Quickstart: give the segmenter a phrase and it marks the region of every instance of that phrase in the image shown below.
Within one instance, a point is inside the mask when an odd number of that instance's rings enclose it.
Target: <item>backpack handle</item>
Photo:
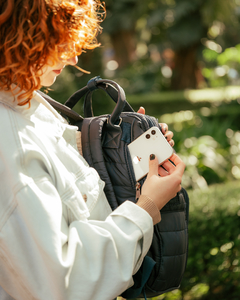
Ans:
[[[92,97],[93,91],[98,90],[96,89],[101,89],[107,93],[114,101],[116,105],[108,120],[108,124],[113,127],[116,126],[115,123],[119,123],[120,115],[122,111],[134,111],[130,104],[126,100],[125,92],[117,83],[111,80],[102,79],[98,76],[91,79],[85,87],[79,90],[72,95],[65,103],[66,106],[72,109],[81,98],[85,95],[84,106],[84,117],[93,117],[92,102]]]

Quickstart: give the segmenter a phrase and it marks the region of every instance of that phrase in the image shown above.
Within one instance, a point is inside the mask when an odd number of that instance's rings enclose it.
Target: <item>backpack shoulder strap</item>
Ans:
[[[75,122],[78,122],[83,120],[83,117],[73,110],[65,105],[51,98],[51,97],[39,90],[38,91],[38,92],[45,100],[49,102],[49,104],[53,106],[53,108],[60,112],[61,115],[66,118],[66,116],[69,120],[71,124],[75,124]]]
[[[99,117],[85,118],[82,124],[81,133],[83,155],[86,160],[90,166],[96,169],[100,177],[105,183],[104,191],[112,210],[116,209],[118,207],[117,200],[115,196],[112,184],[105,164],[103,151],[102,148],[102,139],[103,127],[109,116],[101,116]]]

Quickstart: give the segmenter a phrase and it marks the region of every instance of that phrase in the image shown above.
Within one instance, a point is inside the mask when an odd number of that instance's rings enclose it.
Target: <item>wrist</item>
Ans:
[[[149,213],[149,214],[152,218],[153,219],[153,223],[154,225],[160,222],[161,220],[161,215],[159,210],[157,206],[150,197],[149,197],[145,195],[141,195],[139,198],[138,202],[136,204],[142,208]]]

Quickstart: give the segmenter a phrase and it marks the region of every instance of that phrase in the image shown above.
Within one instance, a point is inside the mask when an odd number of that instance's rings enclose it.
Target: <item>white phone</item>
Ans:
[[[173,155],[173,148],[171,147],[166,139],[158,127],[152,127],[149,129],[128,145],[129,150],[132,162],[136,180],[137,181],[144,177],[149,171],[149,155],[154,154],[158,157],[159,164],[161,164]]]

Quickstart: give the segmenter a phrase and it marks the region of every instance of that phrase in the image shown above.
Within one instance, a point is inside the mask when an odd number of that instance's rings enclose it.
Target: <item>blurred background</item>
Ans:
[[[53,98],[64,103],[72,93],[84,86],[92,77],[97,76],[114,80],[124,88],[129,103],[137,110],[140,106],[144,106],[147,114],[157,117],[160,122],[166,122],[174,133],[175,149],[187,165],[182,184],[190,194],[189,257],[186,271],[180,289],[160,296],[154,299],[183,300],[199,299],[240,300],[240,118],[240,0],[116,0],[105,0],[107,14],[102,24],[103,32],[98,38],[102,45],[97,49],[84,53],[80,56],[78,65],[92,74],[85,74],[72,67],[66,68],[48,93]],[[110,113],[115,105],[98,91],[93,98],[93,106],[95,115]],[[79,103],[75,108],[81,115],[83,103]]]

